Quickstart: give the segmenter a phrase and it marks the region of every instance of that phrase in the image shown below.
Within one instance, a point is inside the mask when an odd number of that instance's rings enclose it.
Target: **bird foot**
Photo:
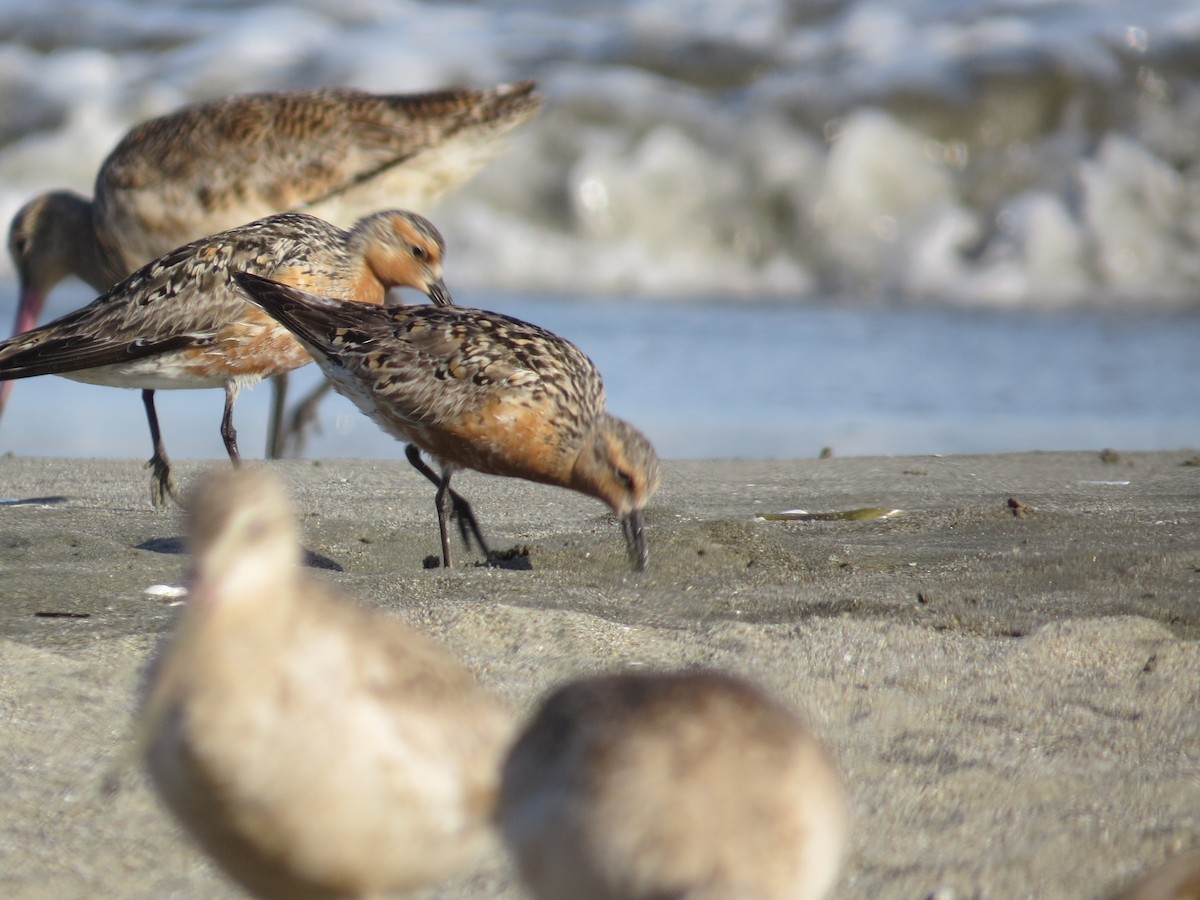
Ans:
[[[526,545],[518,545],[502,551],[489,550],[486,554],[486,561],[477,565],[485,567],[491,567],[512,570],[532,570],[533,566],[530,557],[530,547]]]
[[[181,500],[167,460],[156,455],[145,464],[145,468],[150,469],[152,474],[151,491],[151,498],[154,508],[160,508],[167,504],[168,498],[176,504],[182,506]]]

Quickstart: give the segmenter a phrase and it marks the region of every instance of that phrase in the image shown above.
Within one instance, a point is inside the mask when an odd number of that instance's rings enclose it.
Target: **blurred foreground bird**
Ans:
[[[156,790],[191,834],[228,874],[258,898],[366,897],[430,885],[470,865],[489,844],[499,765],[513,729],[509,714],[446,649],[387,614],[358,605],[301,568],[298,532],[279,482],[260,468],[243,468],[208,477],[190,499],[188,535],[193,561],[188,598],[176,627],[151,669],[140,725],[140,749]]]
[[[836,879],[846,835],[846,815],[840,778],[825,749],[795,714],[743,680],[713,672],[619,674],[585,678],[559,688],[547,698],[514,744],[503,770],[498,821],[526,885],[538,900],[815,900],[825,895]]]
[[[451,473],[461,468],[570,488],[605,502],[619,519],[637,569],[645,569],[648,557],[642,510],[661,482],[658,457],[649,441],[629,423],[608,414],[601,376],[589,359],[574,345],[549,332],[511,317],[475,309],[423,306],[369,307],[298,290],[252,274],[237,274],[237,282],[262,309],[292,332],[318,363],[333,385],[387,432],[410,444],[407,457],[438,486],[436,501],[444,566],[451,566],[447,511]],[[416,448],[430,453],[441,465],[440,478],[422,463]],[[475,521],[456,501],[461,520]]]
[[[36,326],[47,294],[63,279],[74,274],[101,294],[137,269],[188,242],[277,213],[299,209],[344,227],[375,211],[393,206],[425,213],[441,197],[459,187],[500,152],[503,137],[533,116],[542,104],[530,81],[483,90],[453,89],[427,93],[382,95],[339,89],[246,94],[193,105],[134,126],[107,157],[98,172],[92,200],[66,190],[36,196],[17,213],[10,226],[9,246],[21,288],[15,334]],[[277,391],[269,455],[279,455],[284,437],[278,430],[283,401],[282,376]],[[0,414],[11,385],[0,384]]]
[[[0,342],[0,380],[55,374],[87,383],[141,389],[154,447],[149,465],[153,473],[152,498],[156,506],[176,495],[154,408],[155,389],[224,388],[226,396],[221,432],[229,458],[239,460],[232,414],[239,390],[266,377],[285,373],[310,361],[310,357],[285,329],[250,303],[232,281],[233,270],[250,271],[313,290],[337,293],[361,304],[381,304],[391,286],[420,289],[435,303],[452,303],[442,278],[443,239],[431,223],[411,212],[392,210],[372,214],[347,231],[303,213],[279,214],[188,244],[147,265],[86,306],[41,327]]]

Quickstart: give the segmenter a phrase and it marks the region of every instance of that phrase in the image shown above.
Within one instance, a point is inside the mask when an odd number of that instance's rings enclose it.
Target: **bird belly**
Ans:
[[[205,375],[194,371],[179,359],[181,353],[169,353],[150,358],[63,373],[62,377],[79,382],[114,387],[148,390],[223,388],[230,378],[222,374],[212,373]]]
[[[267,327],[236,323],[221,330],[212,342],[109,365],[63,373],[63,377],[85,383],[146,390],[196,389],[220,388],[231,382],[246,385],[293,370],[311,361],[311,357],[286,330],[273,324]]]

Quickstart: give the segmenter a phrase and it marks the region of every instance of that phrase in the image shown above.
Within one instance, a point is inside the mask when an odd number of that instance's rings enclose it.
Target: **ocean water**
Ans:
[[[446,277],[457,299],[528,318],[576,340],[601,365],[614,411],[644,427],[667,457],[810,455],[827,445],[839,453],[946,453],[1112,446],[1151,449],[1200,446],[1200,84],[1194,77],[1200,6],[1192,0],[1096,3],[1092,0],[632,0],[623,3],[310,0],[293,4],[51,0],[40,4],[0,3],[0,220],[39,191],[66,186],[87,193],[102,158],[130,124],[185,103],[240,91],[332,84],[401,91],[536,78],[547,97],[546,111],[519,132],[499,160],[432,213],[450,243]],[[0,452],[146,456],[148,443],[137,394],[45,378],[19,384],[0,427]],[[186,392],[159,400],[168,449],[176,457],[219,456],[220,392]],[[399,448],[339,398],[329,402],[309,454],[391,457]],[[238,422],[245,454],[258,455],[269,390],[262,386],[239,399]],[[0,331],[11,320],[15,291],[8,259],[0,261]],[[80,284],[63,284],[52,298],[52,315],[92,299]],[[311,366],[298,375],[296,393],[319,378]]]
[[[816,455],[827,446],[839,455],[950,454],[1113,447],[1122,450],[1200,448],[1199,316],[1176,313],[1129,315],[1088,311],[1066,313],[982,312],[940,307],[897,309],[832,303],[800,304],[735,301],[702,303],[624,298],[465,293],[456,293],[458,302],[504,312],[547,327],[581,346],[603,371],[611,410],[640,425],[665,458],[785,458]],[[149,439],[139,392],[81,384],[53,376],[17,382],[0,427],[0,452],[39,455],[149,457]],[[179,458],[224,457],[218,429],[223,403],[222,391],[159,391],[157,406],[169,454]],[[306,456],[401,459],[401,446],[336,394],[322,405],[321,429],[307,445]],[[247,458],[262,455],[271,388],[264,384],[241,394],[236,407],[240,446]],[[317,387],[320,371],[310,365],[292,374],[291,398]],[[59,313],[87,299],[81,290],[53,297]]]

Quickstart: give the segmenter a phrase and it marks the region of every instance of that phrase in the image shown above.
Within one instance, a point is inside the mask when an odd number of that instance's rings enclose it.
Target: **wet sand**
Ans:
[[[847,898],[1100,898],[1146,867],[1200,842],[1200,472],[1191,453],[1074,453],[665,464],[663,488],[649,506],[651,571],[630,573],[616,524],[595,501],[560,490],[466,473],[454,485],[472,501],[494,548],[529,547],[506,568],[425,569],[422,561],[438,550],[431,487],[404,462],[298,461],[272,464],[292,488],[312,562],[361,600],[383,607],[444,641],[521,714],[561,678],[622,666],[714,666],[752,676],[805,711],[840,760],[853,803],[849,857],[832,896]],[[99,787],[128,740],[140,671],[175,610],[143,589],[182,581],[186,570],[180,511],[149,508],[149,478],[139,461],[0,458],[0,776],[0,895],[12,898],[198,898],[239,896],[187,842],[132,768],[113,797]],[[427,895],[450,898],[520,897],[499,851],[477,872]],[[799,507],[821,512],[868,506],[903,508],[902,517],[871,521],[772,522],[754,516]],[[176,475],[185,486],[207,463],[179,463]]]

